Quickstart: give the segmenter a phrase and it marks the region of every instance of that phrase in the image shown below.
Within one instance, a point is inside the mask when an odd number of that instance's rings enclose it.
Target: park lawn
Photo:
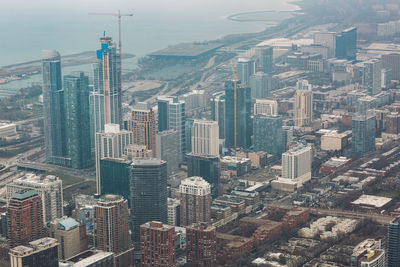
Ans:
[[[80,183],[70,187],[64,190],[63,191],[64,200],[68,201],[71,200],[73,195],[79,194],[83,194],[92,195],[96,193],[96,182],[94,181],[85,181],[87,182]]]
[[[395,198],[399,197],[399,192],[398,192],[395,190],[385,190],[387,191],[382,191],[377,194],[379,196],[391,198]]]
[[[53,175],[57,176],[61,179],[63,183],[62,184],[64,188],[69,185],[71,185],[82,181],[84,179],[78,177],[65,174],[63,174],[55,172],[49,172],[45,174],[48,175]]]

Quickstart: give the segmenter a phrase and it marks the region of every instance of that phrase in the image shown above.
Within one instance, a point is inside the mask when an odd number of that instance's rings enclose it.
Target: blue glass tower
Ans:
[[[366,153],[375,150],[375,145],[376,123],[376,117],[373,115],[361,115],[352,117],[352,153],[355,155],[362,156]]]
[[[335,54],[338,59],[356,60],[357,46],[357,28],[353,27],[343,31],[339,34],[336,37],[336,41]]]
[[[253,120],[253,130],[254,138],[253,142],[254,150],[259,151],[263,151],[273,155],[279,158],[281,157],[283,150],[283,140],[282,121],[282,117],[278,116],[274,116],[256,115]]]
[[[400,266],[400,217],[397,217],[390,222],[388,229],[387,248],[388,248],[387,255],[387,261],[388,267],[395,267]]]

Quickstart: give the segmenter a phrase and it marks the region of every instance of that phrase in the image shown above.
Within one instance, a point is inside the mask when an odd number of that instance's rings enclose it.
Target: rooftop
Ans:
[[[27,199],[34,196],[38,195],[37,191],[32,189],[22,189],[24,190],[17,191],[17,192],[13,194],[12,199],[23,200]]]
[[[133,159],[132,161],[132,165],[135,166],[155,166],[165,164],[166,162],[160,159],[156,158],[145,158],[141,159]]]
[[[115,253],[110,252],[106,252],[99,250],[87,250],[71,258],[66,260],[66,262],[70,262],[74,263],[73,267],[84,267],[97,262],[101,260],[109,257]]]
[[[58,222],[59,225],[61,229],[66,230],[68,230],[67,231],[75,228],[79,226],[79,223],[74,219],[69,217],[67,218],[62,220]]]
[[[351,203],[351,204],[358,205],[362,205],[373,206],[377,208],[379,208],[383,207],[392,201],[392,198],[383,197],[371,195],[367,195],[365,194],[363,195],[362,195],[356,200],[352,202]]]

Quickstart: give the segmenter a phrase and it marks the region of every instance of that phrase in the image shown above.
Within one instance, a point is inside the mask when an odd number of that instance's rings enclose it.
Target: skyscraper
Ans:
[[[181,218],[180,223],[185,226],[190,225],[193,223],[206,222],[211,222],[211,188],[210,184],[206,182],[203,178],[194,176],[196,177],[190,177],[182,180],[179,188],[180,193],[181,211]]]
[[[339,59],[356,60],[357,46],[357,28],[354,27],[343,30],[340,34],[336,34],[335,43],[336,47],[335,48],[335,56]]]
[[[120,126],[117,124],[106,124],[103,132],[96,132],[96,149],[95,153],[96,157],[96,179],[97,193],[102,195],[101,188],[100,179],[101,175],[100,160],[103,158],[111,158],[109,159],[118,158],[122,158],[126,147],[132,143],[133,139],[133,132],[125,130],[120,130]]]
[[[43,237],[44,235],[42,208],[42,201],[36,190],[29,189],[25,189],[15,193],[9,201],[8,204],[8,230],[11,246],[25,245],[29,242]]]
[[[398,217],[393,219],[390,223],[388,228],[387,245],[387,266],[390,267],[400,266],[400,217]]]
[[[155,221],[151,221],[146,223],[145,223],[140,226],[140,239],[141,267],[174,267],[176,259],[175,258],[175,227],[168,225]]]
[[[187,253],[187,265],[190,267],[200,267],[204,266],[211,267],[216,267],[216,255],[217,251],[216,244],[216,228],[213,226],[206,223],[197,223],[186,227],[186,241],[187,245],[186,249]]]
[[[295,126],[301,127],[310,125],[312,123],[313,115],[313,95],[312,90],[296,90],[296,92],[294,98],[294,122]]]
[[[400,80],[400,54],[394,53],[386,55],[382,55],[382,59],[383,67],[384,68],[388,70],[391,70],[391,76],[392,80]]]
[[[180,153],[179,162],[183,161],[186,151],[186,144],[185,123],[186,119],[185,114],[185,102],[182,100],[178,100],[178,97],[162,96],[157,97],[158,103],[158,131],[162,131],[172,129],[178,131],[178,149]]]
[[[191,152],[194,154],[199,154],[217,156],[219,155],[219,130],[218,123],[214,121],[195,120],[192,129],[192,147]]]
[[[24,246],[18,246],[10,249],[10,253],[9,251],[11,267],[31,267],[35,266],[40,267],[59,267],[58,256],[58,248],[59,244],[56,239],[47,237],[39,239],[30,242]]]
[[[258,72],[250,76],[249,85],[251,89],[251,95],[253,99],[256,98],[264,98],[270,96],[272,88],[272,80],[270,75],[266,73],[262,72]]]
[[[167,223],[167,163],[163,160],[152,158],[148,159],[136,159],[132,161],[130,190],[131,192],[131,229],[133,233],[133,239],[135,242],[139,241],[139,229],[140,225],[149,221],[155,220]]]
[[[97,249],[109,252],[115,252],[115,267],[133,266],[133,254],[125,253],[132,248],[130,246],[131,240],[129,234],[129,229],[128,218],[129,216],[127,200],[122,197],[123,196],[107,194],[102,196],[94,207],[95,227],[96,234],[95,245]]]
[[[214,94],[213,95],[210,101],[211,101],[211,119],[218,122],[219,130],[219,139],[224,139],[225,137],[225,93],[226,92],[222,91]]]
[[[239,82],[237,82],[236,97],[236,103],[235,98],[234,81],[226,81],[225,84],[226,105],[225,108],[225,143],[226,147],[230,148],[234,148],[239,147],[246,148],[251,145],[252,126],[251,117],[251,89],[248,87],[242,87]]]
[[[90,139],[90,124],[89,101],[89,78],[82,73],[64,76],[64,101],[65,107],[66,129],[67,155],[70,160],[69,167],[80,169],[89,167],[93,163],[92,159]]]
[[[192,149],[192,144],[191,140],[192,136],[192,130],[194,122],[194,119],[187,119],[185,123],[185,133],[186,149],[186,153],[190,153]]]
[[[24,190],[31,189],[35,190],[41,199],[43,209],[40,213],[43,214],[43,222],[47,223],[57,218],[61,218],[63,215],[63,194],[62,181],[57,177],[53,175],[47,175],[44,177],[38,176],[31,174],[29,174],[21,178],[16,179],[12,183],[8,184],[6,188],[7,192],[7,199],[9,200],[19,191]]]
[[[352,117],[352,153],[355,155],[362,156],[366,153],[375,150],[375,145],[376,123],[376,117],[373,115],[360,115]]]
[[[220,179],[220,161],[219,156],[203,155],[197,155],[192,153],[188,153],[186,157],[187,163],[187,167],[188,177],[197,176],[201,177],[211,185],[211,191],[213,197],[217,197],[219,193]]]
[[[293,180],[297,182],[301,185],[311,179],[312,150],[310,146],[306,146],[301,144],[294,148],[282,154],[282,178],[289,179]]]
[[[273,116],[255,115],[253,119],[253,129],[254,133],[253,140],[254,151],[263,151],[276,156],[276,157],[280,158],[284,148],[283,149],[282,117],[278,116]]]
[[[42,88],[43,94],[44,133],[46,150],[46,160],[50,163],[62,165],[67,165],[67,155],[66,132],[65,126],[64,91],[62,88],[61,63],[61,59],[60,54],[56,51],[52,51],[44,50],[42,58],[42,66],[43,84]]]
[[[370,95],[375,95],[381,92],[382,88],[381,84],[382,66],[382,61],[378,59],[371,59],[365,62],[364,61],[363,74],[363,85],[365,90],[367,90]]]
[[[163,160],[167,162],[167,172],[168,176],[178,171],[179,167],[179,163],[178,159],[180,155],[177,149],[178,143],[178,132],[172,129],[171,130],[167,130],[156,133],[156,157]]]
[[[277,116],[278,114],[278,104],[276,100],[264,99],[257,99],[255,100],[254,109],[254,115],[258,115]]]
[[[254,74],[254,67],[255,69],[254,61],[248,58],[239,58],[238,62],[236,66],[236,70],[238,78],[238,80],[240,80],[242,85],[247,86],[251,85],[250,84],[250,76]]]
[[[100,161],[100,180],[101,190],[102,194],[107,194],[120,195],[128,200],[128,205],[131,206],[130,199],[130,191],[129,187],[130,183],[130,169],[131,161],[119,158],[102,158]]]
[[[256,66],[256,72],[260,72],[269,73],[273,72],[273,47],[269,46],[256,46],[255,50]]]
[[[133,143],[139,145],[145,145],[149,151],[151,149],[154,157],[156,153],[156,119],[154,113],[152,109],[143,109],[134,108],[132,111],[131,125],[131,129],[133,133]]]

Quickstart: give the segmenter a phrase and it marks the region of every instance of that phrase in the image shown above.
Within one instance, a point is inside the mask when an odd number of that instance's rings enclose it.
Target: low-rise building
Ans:
[[[240,213],[243,212],[246,207],[245,200],[230,196],[231,195],[224,195],[217,198],[213,201],[213,204],[227,205],[231,207],[232,212],[236,212]]]
[[[392,202],[392,198],[383,197],[363,194],[356,200],[350,203],[352,204],[352,205],[365,210],[379,212],[386,209],[388,205]]]
[[[352,133],[351,131],[346,131],[342,133],[333,132],[325,134],[321,137],[321,148],[322,150],[331,151],[341,150],[342,149],[349,144],[349,141],[351,137]]]
[[[237,177],[245,174],[251,170],[251,160],[246,158],[237,157],[229,156],[224,156],[226,157],[222,157],[220,161],[220,165],[221,171],[229,171],[232,175]]]

